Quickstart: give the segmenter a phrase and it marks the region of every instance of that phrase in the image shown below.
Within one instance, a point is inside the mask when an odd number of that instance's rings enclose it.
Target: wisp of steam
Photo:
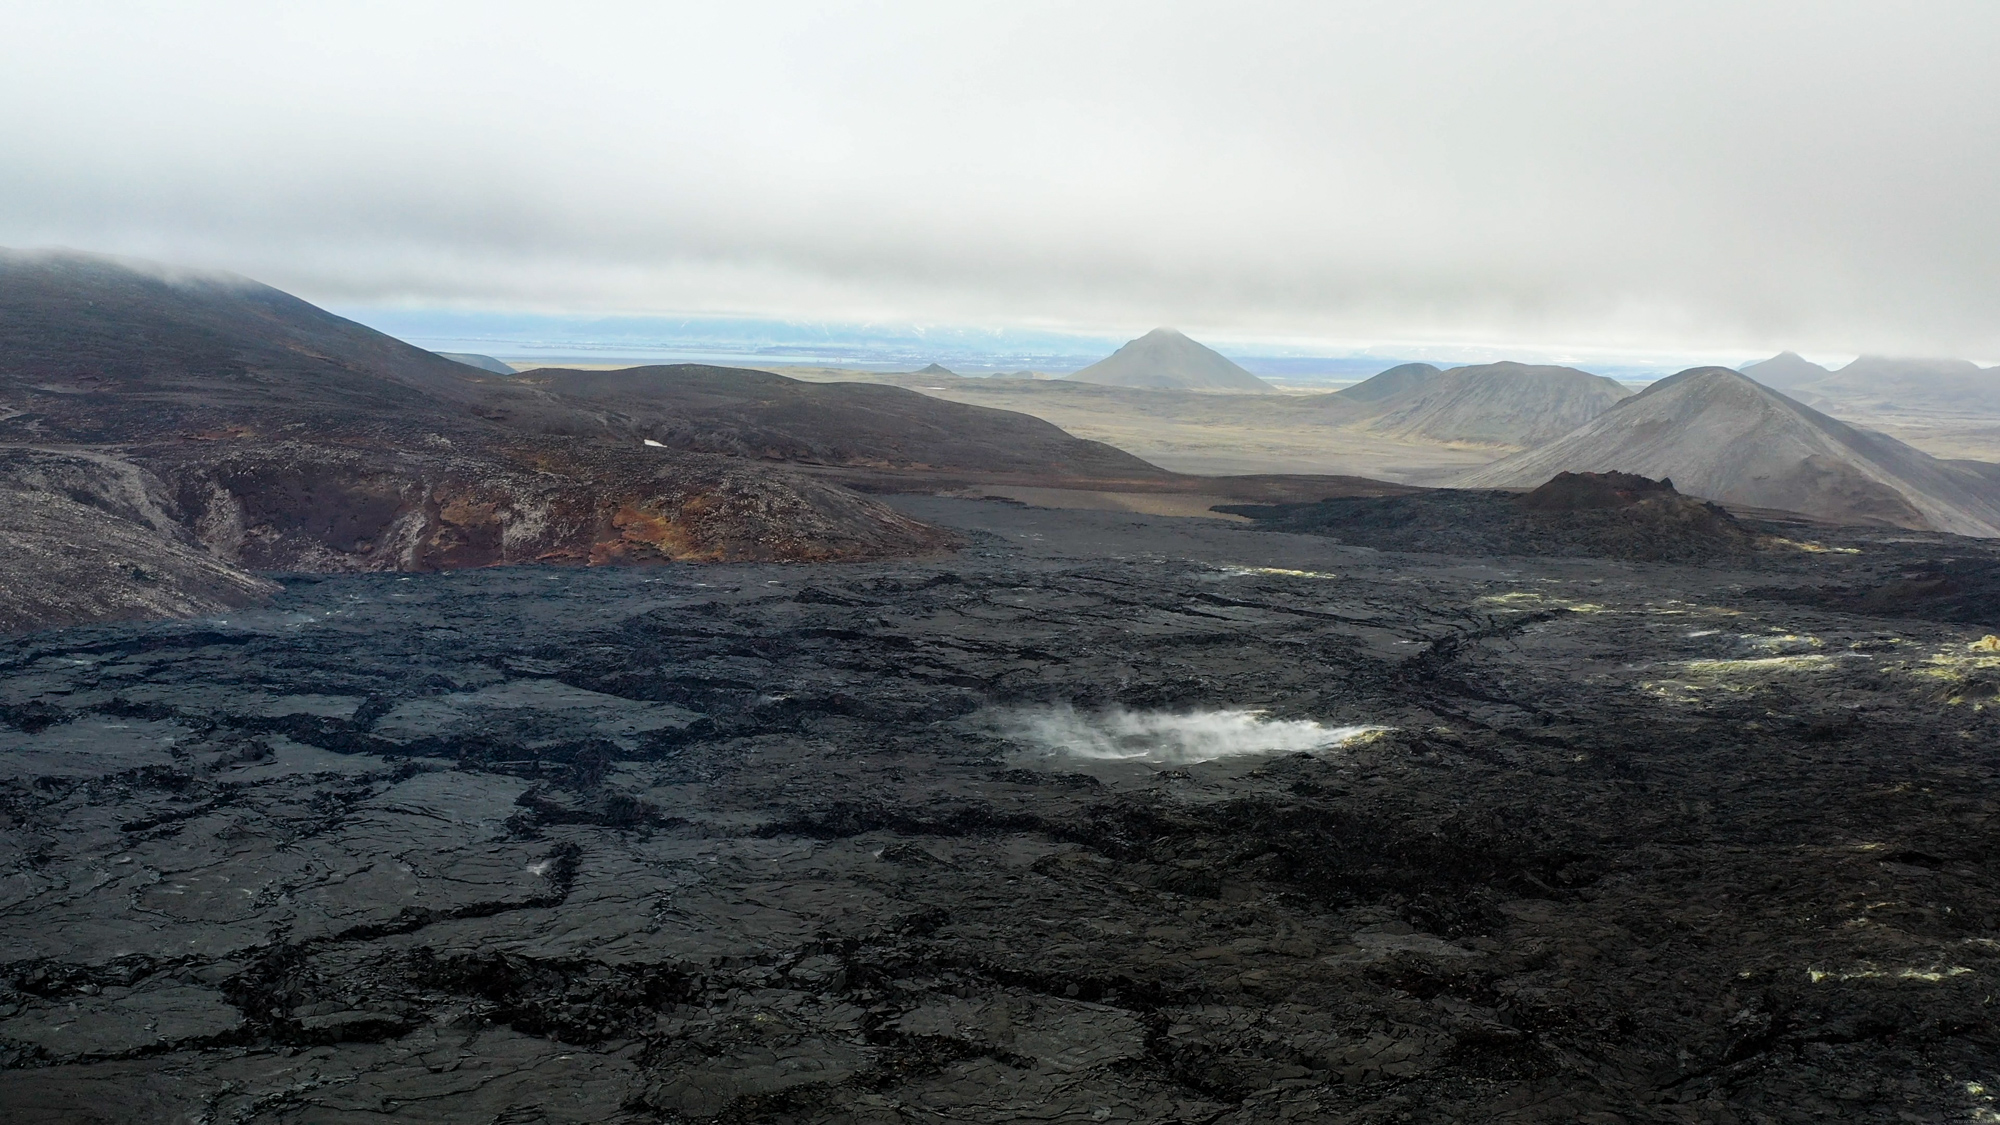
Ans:
[[[1181,713],[1116,709],[1084,714],[1067,705],[1012,710],[997,717],[1002,736],[1050,755],[1101,761],[1124,761],[1164,765],[1181,765],[1254,755],[1328,751],[1363,735],[1389,728],[1364,725],[1330,727],[1310,720],[1274,720],[1255,710],[1221,709]]]

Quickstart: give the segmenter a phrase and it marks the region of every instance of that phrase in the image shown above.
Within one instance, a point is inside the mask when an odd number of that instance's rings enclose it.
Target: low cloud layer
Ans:
[[[1125,335],[1168,322],[1221,339],[1497,342],[1539,347],[1726,348],[2000,355],[2000,216],[1989,195],[2000,171],[2000,7],[1987,3],[1077,4],[1023,2],[967,5],[83,4],[13,9],[0,49],[0,244],[76,246],[241,270],[323,302],[1044,326]]]

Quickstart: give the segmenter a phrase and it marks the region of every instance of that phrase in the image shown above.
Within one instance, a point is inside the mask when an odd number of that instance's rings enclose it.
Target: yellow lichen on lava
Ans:
[[[1932,966],[1923,968],[1881,969],[1865,962],[1858,968],[1846,971],[1837,971],[1808,968],[1806,972],[1809,980],[1816,984],[1829,980],[1842,981],[1873,979],[1886,979],[1916,981],[1935,983],[1952,978],[1971,974],[1976,970],[1963,966]]]
[[[592,566],[654,558],[679,561],[720,561],[724,552],[717,547],[702,548],[690,533],[689,529],[673,515],[628,504],[620,507],[613,513],[610,523],[618,533],[615,537],[602,537],[592,544],[589,561]]]
[[[1935,696],[1948,704],[1969,704],[1981,710],[2000,696],[2000,641],[1990,648],[1986,643],[1995,639],[1988,636],[1961,647],[1953,645],[1931,654],[1921,664],[1904,665],[1908,674],[1942,683]]]
[[[1219,569],[1223,574],[1233,577],[1240,577],[1254,575],[1263,575],[1320,579],[1339,579],[1339,575],[1323,572],[1271,567],[1236,565],[1223,565]]]
[[[1643,681],[1636,685],[1638,689],[1666,702],[1681,704],[1699,702],[1702,692],[1714,690],[1740,692],[1753,690],[1779,676],[1823,673],[1834,668],[1835,658],[1818,654],[1788,654],[1764,657],[1728,659],[1698,659],[1669,664],[1679,674],[1656,680]]]
[[[1825,647],[1824,643],[1820,638],[1808,635],[1774,633],[1766,635],[1745,635],[1741,638],[1747,646],[1769,652],[1783,654],[1796,654],[1803,651]]]
[[[444,501],[439,505],[439,516],[444,522],[464,526],[490,524],[498,521],[498,505],[491,502],[478,502],[467,496],[457,496]]]
[[[1760,544],[1768,549],[1787,549],[1808,553],[1857,554],[1863,553],[1859,548],[1843,547],[1830,547],[1810,541],[1799,541],[1781,537],[1772,536],[1763,538]]]
[[[1713,677],[1792,672],[1819,672],[1827,670],[1834,664],[1833,658],[1818,654],[1788,654],[1775,656],[1733,659],[1700,659],[1683,662],[1679,666],[1690,674]]]
[[[1574,613],[1591,614],[1607,612],[1606,607],[1600,604],[1553,597],[1528,591],[1517,591],[1499,595],[1489,595],[1476,599],[1474,603],[1499,608],[1522,609],[1545,608],[1564,609]]]

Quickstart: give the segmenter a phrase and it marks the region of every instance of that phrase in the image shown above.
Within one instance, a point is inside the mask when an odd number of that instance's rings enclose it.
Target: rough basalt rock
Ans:
[[[444,446],[419,452],[288,442],[216,443],[201,448],[155,447],[135,451],[135,457],[171,483],[180,510],[211,552],[254,569],[296,571],[425,570],[526,563],[594,565],[672,561],[819,561],[907,555],[950,549],[956,539],[860,495],[810,478],[708,457],[653,449],[606,450],[578,442],[466,453]]]
[[[265,601],[280,587],[215,557],[181,536],[163,532],[54,492],[0,489],[0,590],[0,632],[19,632],[87,622],[212,615]]]
[[[1330,536],[1345,542],[1384,549],[1476,555],[1579,556],[1678,562],[1726,561],[1740,564],[1754,559],[1762,547],[1788,542],[1773,528],[1752,527],[1715,504],[1678,494],[1671,484],[1625,473],[1563,473],[1528,494],[1463,490],[1436,490],[1400,496],[1332,498],[1312,504],[1222,506],[1216,510],[1249,516],[1268,529]]]
[[[0,644],[0,1116],[10,1121],[845,1122],[913,1120],[1210,1122],[1955,1121],[1987,1115],[2000,1038],[1989,999],[2000,980],[2000,821],[1993,699],[1940,691],[1990,675],[1978,628],[1785,603],[1776,588],[1859,587],[1894,558],[1989,557],[1980,543],[1857,534],[1832,552],[1773,555],[1753,571],[1595,560],[1402,556],[1215,523],[903,498],[910,514],[957,529],[971,546],[949,559],[808,569],[766,564],[293,576],[273,607],[206,622],[97,626]],[[1164,764],[1087,758],[1029,737],[1007,717],[1063,703],[1084,719],[1123,707],[1190,719],[1217,708],[1259,708],[1271,719],[1392,728],[1311,751]]]
[[[1523,495],[1520,501],[1523,508],[1536,511],[1571,511],[1629,507],[1645,500],[1679,497],[1670,479],[1656,480],[1634,474],[1617,472],[1561,472],[1542,485]]]
[[[419,450],[227,437],[196,443],[160,443],[121,450],[19,447],[0,452],[0,632],[100,620],[205,615],[260,602],[278,588],[252,571],[421,571],[529,563],[590,566],[688,561],[833,561],[916,555],[951,550],[958,539],[867,498],[806,476],[662,449],[603,450],[585,443],[544,441],[524,449],[457,449],[447,438]]]

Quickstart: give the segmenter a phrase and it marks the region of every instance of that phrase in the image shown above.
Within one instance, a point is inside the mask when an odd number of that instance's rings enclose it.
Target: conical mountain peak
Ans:
[[[1743,375],[1762,385],[1788,391],[1803,390],[1826,379],[1832,374],[1829,369],[1805,359],[1796,353],[1788,350],[1768,359],[1745,365],[1740,369]]]
[[[1276,389],[1227,358],[1174,329],[1161,326],[1127,343],[1111,356],[1068,376],[1070,380],[1095,384],[1161,390],[1251,393],[1270,393]]]

